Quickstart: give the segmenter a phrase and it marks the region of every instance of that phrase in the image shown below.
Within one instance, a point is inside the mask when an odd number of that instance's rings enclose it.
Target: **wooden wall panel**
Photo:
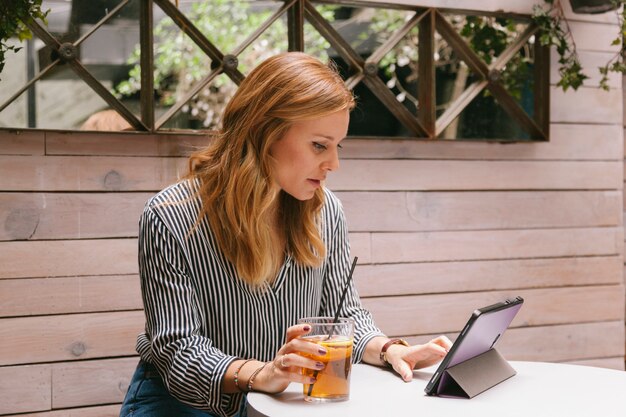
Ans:
[[[395,159],[477,160],[614,160],[617,153],[622,152],[623,143],[614,139],[620,135],[622,127],[618,125],[609,125],[565,124],[553,123],[550,127],[550,141],[544,142],[509,144],[505,143],[474,141],[425,141],[390,139],[384,140],[348,138],[342,142],[343,148],[340,155],[342,159]]]
[[[583,71],[589,78],[583,81],[583,86],[593,88],[598,86],[602,76],[597,68],[602,67],[615,56],[616,52],[591,51],[583,50],[579,50],[578,54]],[[608,75],[607,85],[612,89],[621,90],[622,77],[621,74],[610,72]],[[558,74],[559,66],[553,64],[550,74],[551,84],[556,84],[560,78]],[[554,49],[551,54],[551,62],[558,62],[559,56]]]
[[[127,157],[132,156],[151,156],[172,157],[187,155],[209,144],[209,137],[204,134],[150,134],[135,132],[112,132],[104,138],[102,134],[91,132],[87,132],[77,135],[70,132],[48,131],[46,135],[46,154],[51,155],[117,156]]]
[[[374,263],[391,263],[494,259],[544,258],[548,257],[613,255],[621,253],[623,242],[623,231],[621,227],[562,229],[544,229],[444,232],[382,233],[371,233],[371,252],[370,257]]]
[[[136,336],[144,327],[144,311],[129,311],[127,312],[115,312],[8,318],[0,319],[0,338],[3,342],[0,346],[0,366],[5,365],[66,361],[134,355]]]
[[[120,405],[112,405],[89,407],[83,407],[36,413],[18,414],[12,414],[4,416],[6,417],[119,417]]]
[[[0,135],[0,155],[43,155],[45,152],[45,131],[17,131],[3,131]]]
[[[596,51],[619,53],[619,45],[614,45],[613,42],[617,35],[616,30],[608,30],[604,24],[597,22],[592,22],[572,21],[570,25],[572,35],[575,39],[577,50],[584,51]]]
[[[351,231],[421,231],[596,226],[616,225],[620,223],[621,192],[613,191],[523,192],[402,192],[337,192],[337,196],[342,200]],[[81,239],[121,237],[136,237],[138,220],[146,201],[154,193],[0,193],[0,223],[5,225],[0,231],[0,240]],[[593,206],[593,210],[580,209]]]
[[[122,237],[136,237],[138,221],[145,203],[153,193],[0,193],[0,225],[4,225],[0,230],[0,240],[79,239]]]
[[[52,402],[53,408],[61,408],[112,403],[122,402],[135,368],[138,362],[138,357],[120,359],[92,361],[83,361],[76,363],[67,363],[55,364],[52,369]]]
[[[596,162],[560,161],[547,164],[533,161],[436,161],[346,160],[341,163],[343,168],[329,177],[328,184],[331,189],[338,190],[516,190],[542,189],[546,190],[573,189],[620,189],[622,164],[616,161]],[[49,157],[12,157],[0,156],[0,191],[150,191],[157,190],[175,181],[185,173],[184,159],[180,158]],[[10,179],[9,171],[18,178]]]
[[[474,309],[494,303],[510,297],[520,296],[525,299],[525,304],[512,323],[512,327],[554,325],[581,322],[595,322],[624,320],[623,304],[624,300],[624,290],[622,284],[605,286],[571,287],[544,289],[526,289],[473,293],[458,293],[406,296],[367,298],[363,300],[364,304],[372,313],[377,323],[383,331],[390,335],[410,335],[460,331]],[[397,318],[407,318],[402,321]]]
[[[509,260],[465,261],[360,265],[355,271],[354,279],[361,297],[370,297],[419,294],[452,293],[461,288],[467,292],[577,286],[608,284],[618,285],[623,282],[623,261],[621,256],[607,256],[570,258],[553,258]]]
[[[0,190],[9,191],[67,191],[71,192],[80,191],[152,191],[161,189],[185,175],[187,171],[186,158],[97,157],[83,156],[79,157],[63,156],[26,157],[22,156],[0,156]]]
[[[51,406],[51,370],[50,366],[43,365],[41,366],[22,366],[0,367],[0,415],[4,414],[44,410],[49,410]]]
[[[533,161],[452,161],[380,160],[346,160],[341,162],[341,168],[327,179],[329,188],[338,191],[400,191],[497,190],[577,190],[600,189],[620,189],[622,181],[621,173],[623,169],[621,161],[557,161],[549,163]]]
[[[618,89],[614,89],[607,91],[591,88],[582,88],[575,92],[570,89],[567,92],[555,87],[550,91],[551,97],[550,115],[551,121],[565,123],[614,124],[621,119],[622,107],[622,92]]]
[[[588,358],[624,357],[624,348],[620,342],[624,336],[624,327],[621,320],[599,322],[536,327],[513,329],[505,334],[499,348],[508,359],[532,361],[562,361],[581,360]],[[597,343],[598,340],[605,340],[602,344]],[[621,370],[624,365],[622,359]]]
[[[342,200],[351,231],[392,232],[455,230],[514,229],[555,227],[559,228],[568,227],[613,226],[621,224],[621,205],[622,193],[616,190],[591,192],[587,191],[565,192],[436,192],[338,192],[337,196]]]
[[[107,275],[105,276],[85,276],[48,278],[8,279],[0,280],[0,317],[12,317],[38,315],[114,311],[141,309],[142,305],[139,280],[138,275]]]
[[[137,238],[129,239],[70,240],[40,241],[20,241],[0,242],[0,278],[23,278],[40,277],[73,276],[114,275],[134,274],[138,273],[137,258]],[[14,261],[19,258],[19,262]]]
[[[590,358],[594,360],[624,356],[624,349],[620,343],[624,335],[622,321],[610,321],[608,322],[598,322],[526,327],[516,327],[508,329],[501,338],[497,346],[498,350],[509,360],[563,362],[585,360],[579,358]],[[411,343],[418,344],[426,343],[442,333],[415,336],[404,335],[405,339]],[[456,332],[444,332],[453,342],[457,337],[463,322]],[[614,369],[624,369],[623,358],[621,364]],[[465,320],[469,318],[471,312],[467,312]],[[606,343],[597,343],[598,340],[605,340]]]

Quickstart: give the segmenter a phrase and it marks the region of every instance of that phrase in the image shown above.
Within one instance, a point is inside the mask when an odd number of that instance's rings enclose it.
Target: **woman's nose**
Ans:
[[[334,171],[338,169],[340,164],[339,163],[338,149],[335,149],[330,152],[329,151],[329,155],[328,159],[324,162],[324,164],[323,168],[328,171]]]

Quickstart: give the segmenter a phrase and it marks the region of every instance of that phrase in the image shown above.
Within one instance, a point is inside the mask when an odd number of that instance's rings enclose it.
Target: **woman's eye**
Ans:
[[[325,150],[326,148],[327,147],[317,142],[313,142],[313,145],[316,150]]]

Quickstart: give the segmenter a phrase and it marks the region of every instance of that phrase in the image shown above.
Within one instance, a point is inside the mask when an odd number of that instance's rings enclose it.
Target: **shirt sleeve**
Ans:
[[[200,409],[207,410],[218,415],[236,406],[235,395],[221,393],[222,380],[229,365],[236,357],[227,355],[213,346],[213,341],[201,334],[201,315],[189,272],[189,268],[180,242],[173,235],[153,208],[147,206],[140,220],[139,245],[139,268],[146,322],[146,336],[150,343],[150,358],[158,369],[169,392],[180,401]]]
[[[333,210],[332,221],[324,222],[331,228],[327,246],[327,263],[324,274],[324,282],[320,315],[333,317],[336,313],[344,288],[347,282],[352,262],[350,255],[350,247],[347,226],[343,209],[339,200],[330,193],[325,197],[330,197],[335,209]],[[370,312],[362,307],[359,295],[353,282],[358,273],[358,266],[350,284],[340,312],[340,317],[348,317],[355,320],[355,329],[353,355],[353,363],[361,362],[367,343],[375,336],[385,336],[375,324]]]

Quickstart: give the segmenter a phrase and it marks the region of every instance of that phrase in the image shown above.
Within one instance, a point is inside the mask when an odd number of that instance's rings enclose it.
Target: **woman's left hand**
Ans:
[[[439,336],[425,344],[406,347],[401,345],[393,345],[388,348],[386,355],[388,361],[405,382],[411,381],[413,377],[413,369],[419,369],[433,365],[442,360],[452,346],[452,342],[445,336]]]

